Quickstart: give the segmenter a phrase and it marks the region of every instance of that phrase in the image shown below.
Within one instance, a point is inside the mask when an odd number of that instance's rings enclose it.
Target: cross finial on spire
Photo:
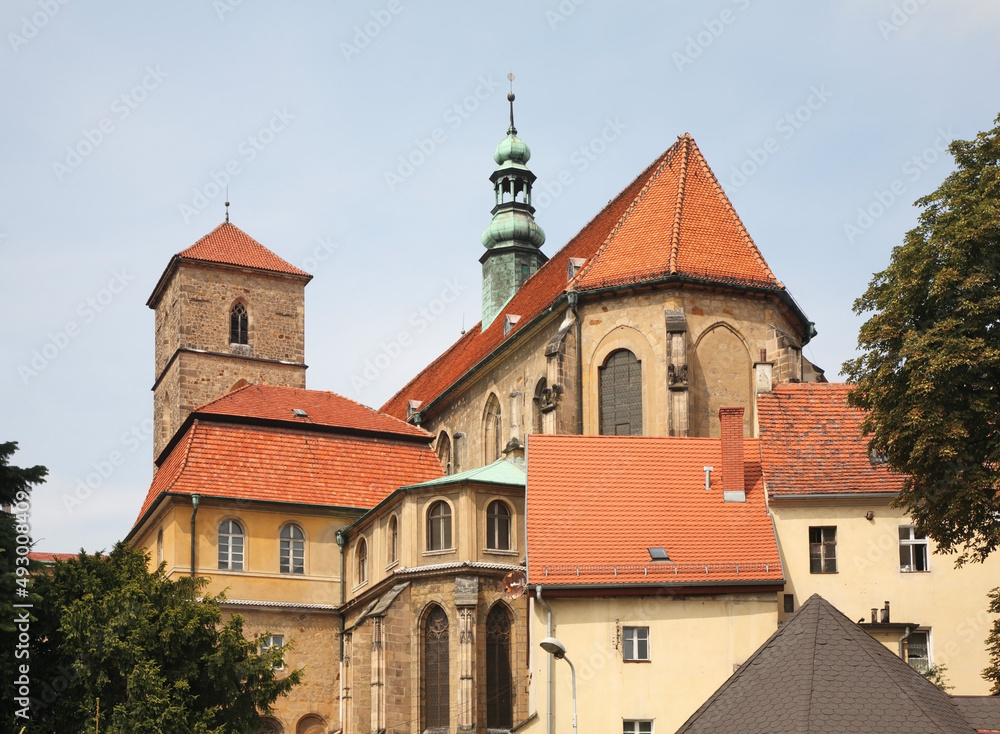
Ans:
[[[515,76],[512,72],[507,75],[507,77],[510,83],[510,91],[507,97],[510,104],[510,124],[508,134],[516,135],[517,133],[516,129],[514,125],[513,104],[515,97],[512,89]]]

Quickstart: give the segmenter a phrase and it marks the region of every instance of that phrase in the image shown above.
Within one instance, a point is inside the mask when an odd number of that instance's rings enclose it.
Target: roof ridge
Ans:
[[[671,247],[668,265],[671,274],[677,274],[677,258],[680,240],[680,231],[687,172],[687,166],[690,154],[690,145],[684,145],[684,153],[680,162],[680,168],[678,178],[678,187],[675,202],[675,214],[671,236]],[[678,141],[690,141],[690,135],[678,136]]]
[[[614,237],[623,225],[637,205],[644,197],[646,193],[662,172],[664,167],[669,165],[674,157],[670,154],[678,148],[679,139],[658,158],[633,181],[640,179],[651,169],[655,167],[656,171],[651,172],[640,190],[612,228],[594,254],[589,258],[587,262],[576,274],[571,284],[574,285],[585,276],[601,256]],[[630,188],[632,184],[630,184],[607,206],[602,208],[601,212],[605,211],[609,206]]]
[[[688,136],[704,171],[724,206],[736,221],[742,238],[761,267],[774,281],[781,289],[785,290],[785,286],[776,276],[764,259],[762,254],[746,228],[735,208],[712,170],[694,139]]]
[[[190,457],[191,448],[193,444],[195,433],[199,426],[199,419],[194,419],[191,426],[188,431],[187,440],[184,446],[182,458],[172,478],[168,483],[158,494],[158,495],[167,493],[179,480],[181,475],[186,468]]]
[[[211,405],[242,391],[255,386],[255,384],[247,382],[247,384],[216,397],[196,407],[192,412],[197,412]]]

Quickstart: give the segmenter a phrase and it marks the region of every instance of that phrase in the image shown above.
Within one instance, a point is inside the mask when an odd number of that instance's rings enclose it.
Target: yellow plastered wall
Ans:
[[[701,596],[663,596],[578,599],[548,598],[553,617],[553,635],[567,647],[567,655],[576,667],[578,720],[581,732],[622,732],[622,720],[653,720],[655,732],[673,732],[775,631],[777,623],[777,601],[775,593],[747,594]],[[548,656],[538,645],[546,635],[546,611],[540,603],[533,602],[530,637],[531,698],[539,717],[524,729],[534,734],[546,732],[546,664]],[[553,661],[555,732],[570,731],[572,708],[570,667],[564,661]],[[619,633],[623,626],[649,626],[650,661],[646,662],[624,662]]]
[[[986,593],[1000,584],[1000,556],[994,556],[984,564],[969,564],[959,570],[954,567],[954,557],[934,554],[935,545],[930,541],[929,572],[902,572],[900,567],[898,527],[911,524],[902,510],[890,508],[887,502],[869,501],[819,502],[807,500],[788,500],[770,503],[787,580],[785,593],[794,595],[795,608],[817,592],[851,619],[870,621],[871,610],[890,602],[891,622],[913,622],[930,631],[930,664],[946,666],[945,679],[955,695],[986,695],[990,687],[979,675],[989,662],[984,643],[991,622]],[[838,573],[810,574],[809,553],[809,527],[836,526]],[[890,639],[883,635],[878,639],[898,654],[898,635]],[[865,518],[868,512],[874,513],[871,522]]]

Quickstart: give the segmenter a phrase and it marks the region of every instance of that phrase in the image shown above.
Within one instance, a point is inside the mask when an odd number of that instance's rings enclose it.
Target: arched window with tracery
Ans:
[[[366,582],[368,578],[368,547],[366,539],[362,537],[358,541],[356,549],[357,579],[357,583],[361,584]]]
[[[502,604],[496,604],[487,616],[486,629],[486,724],[487,730],[510,730],[513,723],[513,687],[511,657],[511,624],[509,615]]]
[[[427,514],[427,542],[426,546],[428,551],[444,550],[452,548],[452,516],[451,509],[447,502],[440,500],[433,503],[430,507]]]
[[[244,558],[244,531],[240,523],[234,520],[226,520],[219,526],[218,539],[218,568],[224,570],[242,570]]]
[[[450,725],[449,678],[449,622],[446,614],[441,607],[435,606],[426,616],[424,628],[423,683],[424,696],[423,705],[423,730],[436,729],[448,730]]]
[[[611,353],[599,371],[600,435],[642,435],[642,388],[641,363],[630,350],[621,349]]]
[[[500,403],[496,395],[491,394],[484,409],[483,430],[484,460],[486,464],[492,463],[502,457],[502,423]]]
[[[494,550],[511,550],[511,512],[509,507],[504,501],[494,500],[488,506],[486,515],[487,525],[487,548]]]
[[[230,316],[230,343],[244,345],[248,344],[248,314],[246,306],[242,303],[238,302],[232,308]]]
[[[446,475],[452,475],[452,442],[447,432],[441,431],[438,437],[437,444],[437,455]]]

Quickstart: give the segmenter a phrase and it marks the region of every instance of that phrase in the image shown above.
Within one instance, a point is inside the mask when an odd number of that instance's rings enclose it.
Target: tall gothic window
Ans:
[[[423,711],[424,715],[423,730],[436,729],[448,730],[450,726],[449,683],[449,624],[447,616],[442,607],[435,606],[427,616],[424,629],[424,663],[423,667],[424,699]]]
[[[437,501],[429,508],[427,516],[427,550],[431,551],[448,549],[452,547],[452,519],[450,506],[445,501]]]
[[[511,550],[511,512],[507,504],[499,500],[495,500],[488,505],[486,517],[487,521],[487,548],[495,550]]]
[[[496,461],[502,456],[502,426],[500,402],[495,395],[491,394],[487,402],[484,413],[483,430],[484,459],[486,464]]]
[[[218,535],[218,568],[226,570],[242,570],[244,557],[244,530],[238,522],[231,520],[227,520],[220,525]]]
[[[545,402],[545,398],[547,387],[547,381],[545,377],[541,377],[536,385],[532,402],[533,409],[532,414],[532,431],[537,434],[544,434],[543,422]]]
[[[248,314],[245,305],[241,303],[236,303],[231,310],[230,327],[230,344],[248,344]]]
[[[513,695],[511,659],[511,629],[510,618],[501,604],[496,604],[488,614],[486,625],[486,702],[487,730],[510,730],[513,722]]]
[[[437,454],[446,475],[452,475],[452,443],[448,435],[445,431],[441,431],[438,437],[437,444]]]
[[[398,518],[394,515],[390,517],[388,525],[388,554],[387,563],[392,564],[398,562]]]
[[[642,394],[641,363],[632,352],[624,349],[610,353],[599,373],[600,435],[642,435]]]
[[[280,535],[280,573],[304,574],[304,534],[301,528],[296,525],[290,524],[282,528]]]
[[[368,574],[368,548],[366,538],[360,538],[356,548],[357,576],[357,583],[359,584],[367,582]]]

